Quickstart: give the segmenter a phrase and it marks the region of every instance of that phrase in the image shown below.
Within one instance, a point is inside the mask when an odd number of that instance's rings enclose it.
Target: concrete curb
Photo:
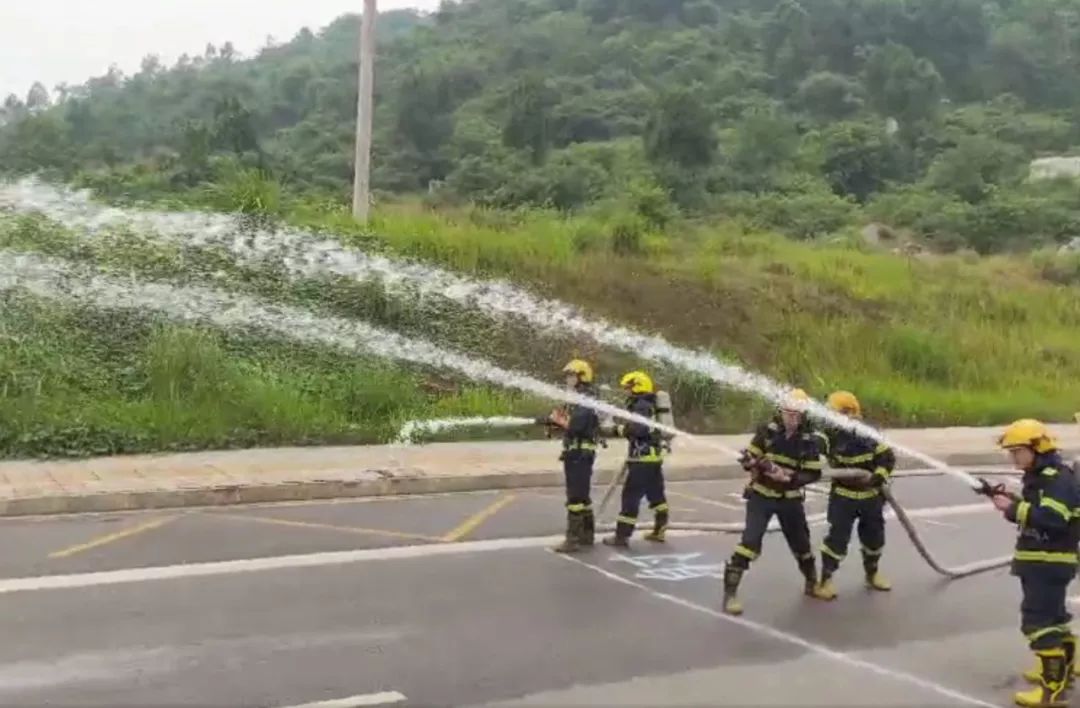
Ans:
[[[533,488],[559,487],[563,485],[563,474],[553,459],[551,471],[518,473],[509,471],[478,475],[413,476],[393,477],[384,472],[358,471],[358,477],[371,476],[349,480],[318,480],[265,484],[233,485],[188,489],[109,492],[92,494],[31,497],[0,501],[0,517],[8,517],[239,505],[263,503],[324,500],[345,498],[397,496]],[[737,464],[675,467],[666,470],[665,478],[670,482],[742,478],[746,474]],[[982,466],[1003,464],[1001,454],[959,454],[944,457],[946,462],[954,466]],[[608,484],[617,470],[603,466],[594,473],[594,488]],[[917,461],[901,458],[898,471],[922,467]]]

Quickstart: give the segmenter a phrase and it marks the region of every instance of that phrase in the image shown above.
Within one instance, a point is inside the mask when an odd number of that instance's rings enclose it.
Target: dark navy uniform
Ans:
[[[822,584],[826,582],[845,558],[854,526],[857,521],[864,568],[868,582],[874,582],[877,575],[878,565],[885,543],[884,495],[881,489],[889,480],[896,463],[895,454],[888,445],[848,430],[836,428],[826,431],[828,439],[828,462],[831,467],[862,470],[872,474],[868,481],[849,479],[833,479],[827,513],[829,530],[821,547],[822,559]]]
[[[1021,628],[1033,650],[1061,647],[1068,640],[1075,650],[1075,641],[1069,625],[1072,618],[1066,607],[1066,588],[1076,574],[1080,539],[1080,495],[1073,469],[1065,464],[1057,453],[1038,455],[1034,468],[1024,473],[1022,496],[1004,513],[1007,519],[1017,524],[1018,534],[1011,572],[1020,579],[1023,592]]]
[[[628,443],[627,464],[627,476],[622,490],[621,511],[617,518],[615,540],[621,544],[631,537],[636,525],[642,496],[646,498],[650,508],[654,513],[654,530],[648,537],[652,540],[663,540],[669,519],[669,507],[666,497],[662,466],[663,460],[663,440],[660,432],[642,423],[630,421],[619,428]],[[653,392],[631,395],[626,408],[631,412],[648,419],[657,419],[657,399]]]
[[[568,515],[568,528],[574,531],[580,543],[591,546],[594,542],[595,526],[591,497],[591,481],[600,431],[600,419],[595,410],[585,406],[574,405],[569,408],[568,423],[563,436],[563,449],[560,458],[563,463],[566,491],[566,507]],[[595,391],[587,384],[579,384],[576,392],[595,399]]]
[[[807,583],[806,591],[811,593],[816,581],[816,568],[804,506],[805,486],[820,479],[824,465],[822,457],[829,443],[823,434],[813,429],[805,419],[792,436],[788,435],[778,415],[774,420],[758,429],[747,449],[744,465],[753,475],[746,489],[746,522],[742,537],[726,567],[724,581],[726,597],[733,598],[742,575],[761,554],[763,539],[772,516],[777,516],[784,536]],[[791,471],[793,475],[791,481],[783,482],[771,479],[761,473],[769,464]]]

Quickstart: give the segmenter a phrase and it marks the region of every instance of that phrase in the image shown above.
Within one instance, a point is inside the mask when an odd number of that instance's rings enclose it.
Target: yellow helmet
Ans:
[[[567,363],[562,370],[563,373],[571,374],[576,374],[581,382],[588,383],[592,383],[594,376],[593,369],[589,363],[580,359],[574,359]]]
[[[1039,454],[1050,452],[1057,449],[1056,442],[1048,429],[1042,422],[1032,419],[1021,419],[1014,422],[1007,427],[997,442],[1001,448],[1008,449],[1022,447],[1029,447]]]
[[[654,393],[654,385],[652,379],[645,373],[641,371],[634,371],[626,374],[620,379],[620,386],[624,388],[629,386],[632,393],[637,394]]]
[[[854,394],[848,391],[839,390],[830,394],[827,400],[827,406],[831,409],[840,413],[854,417],[861,417],[861,406],[858,400]]]
[[[807,393],[802,389],[793,389],[786,396],[780,408],[785,411],[804,412],[811,399]]]

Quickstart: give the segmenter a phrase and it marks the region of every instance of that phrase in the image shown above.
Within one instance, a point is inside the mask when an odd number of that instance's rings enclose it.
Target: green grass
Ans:
[[[992,425],[1025,415],[1066,422],[1080,406],[1080,295],[1073,283],[1074,262],[1045,253],[985,258],[965,254],[907,257],[857,246],[850,233],[819,241],[797,242],[753,230],[736,220],[713,223],[672,222],[663,232],[611,205],[571,219],[538,209],[507,213],[478,209],[433,210],[416,201],[380,204],[368,229],[353,222],[346,207],[332,199],[289,195],[236,179],[223,188],[168,193],[171,207],[229,206],[260,213],[253,195],[270,195],[271,217],[332,234],[355,246],[419,259],[478,276],[506,278],[619,323],[662,334],[677,344],[708,348],[718,356],[804,387],[819,397],[840,386],[857,392],[872,421],[888,426]],[[171,362],[163,370],[197,371],[186,353],[191,342],[162,338],[157,350],[143,348],[141,366],[98,372],[101,381],[123,381],[123,371],[138,370],[147,378],[137,394],[38,393],[36,411],[56,411],[21,431],[76,418],[92,430],[114,429],[112,450],[384,439],[406,418],[453,415],[532,414],[545,403],[523,401],[459,381],[426,388],[417,382],[430,374],[389,369],[372,362],[371,391],[340,383],[342,355],[331,360],[262,358],[218,344],[219,359],[197,358],[240,392],[228,403],[200,399],[200,389],[177,387],[145,365],[153,358]],[[219,253],[162,247],[136,234],[114,233],[89,245],[41,219],[0,219],[0,248],[41,251],[144,277],[205,283],[208,273],[224,273],[214,284],[428,338],[550,380],[566,357],[581,355],[597,360],[601,379],[611,384],[628,367],[646,365],[674,395],[679,423],[696,432],[742,432],[768,411],[764,401],[722,389],[697,375],[657,367],[573,336],[553,339],[453,307],[435,312],[423,305],[387,297],[379,288],[332,279],[289,284],[271,267],[241,268]],[[37,347],[55,372],[84,366],[75,353],[54,343]],[[353,396],[397,406],[389,416],[348,407],[341,390],[355,390]],[[31,444],[7,446],[8,453],[64,446]],[[5,410],[12,411],[27,394],[11,399],[4,389]],[[124,188],[113,188],[108,197],[124,199]]]

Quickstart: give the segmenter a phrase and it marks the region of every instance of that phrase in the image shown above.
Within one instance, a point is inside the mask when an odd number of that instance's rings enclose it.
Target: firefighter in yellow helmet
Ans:
[[[1024,674],[1025,678],[1036,685],[1032,690],[1015,694],[1015,702],[1022,706],[1067,706],[1066,690],[1076,672],[1076,638],[1070,626],[1072,618],[1066,607],[1066,588],[1076,574],[1080,540],[1080,494],[1074,470],[1063,461],[1048,428],[1037,420],[1021,419],[1008,426],[999,439],[999,446],[1008,451],[1015,467],[1023,471],[1021,495],[1010,494],[1001,486],[991,490],[993,504],[1019,529],[1012,565],[1012,574],[1019,578],[1022,591],[1021,628],[1038,660],[1038,666]]]
[[[804,412],[810,397],[799,388],[790,392],[774,418],[757,430],[741,461],[743,466],[752,475],[745,492],[746,518],[743,534],[724,570],[723,583],[723,610],[729,614],[741,614],[742,608],[736,594],[742,577],[762,551],[762,542],[771,518],[777,516],[784,536],[803,576],[805,594],[813,596],[817,582],[816,567],[804,505],[805,493],[803,487],[820,479],[824,465],[822,456],[827,450],[827,439],[810,425]]]
[[[882,491],[896,464],[895,454],[888,445],[835,424],[823,430],[829,441],[827,458],[830,466],[839,470],[852,470],[856,476],[834,477],[831,487],[827,513],[829,530],[821,546],[822,571],[820,584],[815,588],[815,597],[831,601],[837,594],[831,578],[845,558],[854,526],[857,521],[866,583],[869,588],[886,592],[892,587],[877,569],[885,542],[884,495]],[[830,409],[853,418],[862,418],[861,406],[855,395],[847,391],[836,391],[829,396],[826,404]]]
[[[591,499],[591,481],[600,431],[600,421],[596,410],[582,405],[568,405],[556,409],[547,417],[540,418],[537,422],[559,431],[562,436],[562,451],[559,459],[563,462],[566,496],[567,526],[565,540],[553,549],[561,553],[572,553],[594,544],[595,532],[595,522]],[[574,359],[566,364],[562,370],[567,388],[579,394],[595,398],[593,369],[589,363],[580,359]]]
[[[654,515],[654,529],[645,536],[646,540],[663,543],[669,519],[669,508],[666,498],[662,467],[663,455],[663,437],[657,429],[635,421],[627,421],[616,426],[617,435],[628,439],[627,476],[622,490],[621,511],[617,518],[615,534],[602,540],[606,545],[626,547],[635,528],[642,497],[646,498]],[[620,379],[620,385],[628,393],[627,410],[648,419],[656,420],[658,415],[657,398],[653,381],[644,371],[634,371],[626,374]]]

